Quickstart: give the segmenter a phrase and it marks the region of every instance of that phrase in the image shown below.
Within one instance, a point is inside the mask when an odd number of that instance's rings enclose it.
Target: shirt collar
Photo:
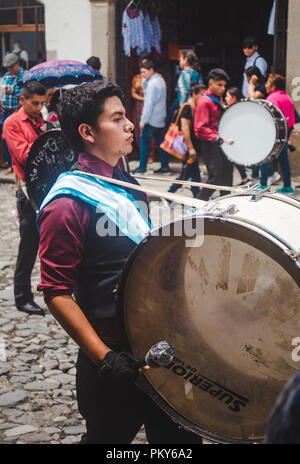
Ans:
[[[259,55],[258,51],[257,53],[256,51],[251,57],[247,57],[247,61],[252,61],[252,60],[256,61],[255,60]]]
[[[114,168],[103,160],[89,153],[84,152],[80,152],[78,158],[78,162],[80,169],[85,172],[89,172],[93,174],[103,175],[103,176],[113,178],[113,170]]]
[[[23,108],[24,107],[21,107],[18,112],[21,120],[23,121],[30,120],[35,126],[39,126],[45,123],[42,118],[43,117],[39,117],[35,124],[34,122],[25,112]]]

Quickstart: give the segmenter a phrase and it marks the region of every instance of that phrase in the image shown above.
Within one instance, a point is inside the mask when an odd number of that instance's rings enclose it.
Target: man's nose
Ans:
[[[134,129],[134,125],[131,121],[127,119],[127,121],[125,125],[125,130],[128,131],[128,132],[133,130]]]

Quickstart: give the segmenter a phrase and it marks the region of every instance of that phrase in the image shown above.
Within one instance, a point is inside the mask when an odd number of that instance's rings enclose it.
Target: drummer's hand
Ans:
[[[97,366],[97,376],[103,378],[115,384],[127,383],[128,384],[133,384],[144,369],[146,370],[150,367],[146,365],[142,366],[143,362],[130,353],[126,352],[117,353],[112,351],[106,353],[104,358]]]
[[[255,85],[256,85],[259,79],[258,78],[256,75],[252,75],[251,79],[250,80],[250,84]]]

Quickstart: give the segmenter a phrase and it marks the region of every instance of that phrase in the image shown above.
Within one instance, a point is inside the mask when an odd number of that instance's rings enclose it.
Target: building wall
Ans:
[[[300,65],[299,54],[300,32],[300,0],[289,0],[288,24],[287,45],[287,92],[291,95],[293,99],[298,112],[300,112]]]
[[[76,60],[83,62],[92,55],[91,24],[91,4],[89,0],[40,0],[45,6],[45,24],[46,42],[47,60],[65,59]]]
[[[66,59],[78,60],[85,63],[88,58],[93,55],[100,57],[102,65],[101,70],[102,74],[110,80],[115,80],[115,43],[114,38],[115,4],[114,0],[41,0],[45,7],[45,24],[46,42],[47,60]]]
[[[101,71],[106,78],[110,81],[115,81],[115,4],[114,0],[105,0],[101,1],[97,0],[91,0],[91,26],[92,48],[92,55],[99,56],[102,64]]]

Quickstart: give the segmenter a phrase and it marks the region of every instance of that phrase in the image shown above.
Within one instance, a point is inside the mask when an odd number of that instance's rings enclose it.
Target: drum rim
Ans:
[[[258,227],[249,227],[250,225],[241,221],[238,217],[217,217],[210,215],[200,215],[195,214],[176,219],[173,223],[180,222],[187,219],[191,220],[196,217],[202,216],[208,228],[214,226],[211,231],[216,229],[215,225],[223,230],[227,228],[228,232],[219,236],[236,239],[249,245],[257,245],[255,238],[258,238],[259,247],[254,246],[259,250],[277,262],[286,271],[300,288],[300,270],[288,255],[284,251],[284,246],[279,246],[273,241],[267,239],[265,235],[259,233],[260,231],[259,224],[254,224]],[[158,405],[162,409],[176,422],[183,427],[209,440],[220,443],[245,444],[262,443],[266,437],[256,437],[252,440],[233,438],[209,431],[193,423],[176,411],[166,402],[147,378],[143,375],[142,382],[143,388],[147,393]],[[139,254],[141,249],[145,247],[150,241],[159,237],[152,235],[170,224],[166,224],[157,228],[147,235],[143,241],[132,251],[120,275],[116,291],[116,313],[118,325],[120,330],[122,347],[126,350],[132,352],[130,342],[126,330],[124,305],[126,292],[126,285],[131,268]],[[250,243],[245,239],[250,235],[251,237]],[[217,235],[215,232],[206,235]],[[229,232],[236,231],[233,235]]]
[[[236,105],[240,103],[250,103],[262,105],[273,117],[273,112],[271,109],[277,110],[280,115],[285,131],[285,136],[286,142],[288,135],[288,128],[286,119],[283,113],[278,106],[271,102],[265,99],[249,99],[242,99],[234,103],[223,112],[218,123],[218,131],[220,130],[220,126],[222,119],[228,110]],[[265,159],[257,163],[245,163],[241,165],[248,167],[255,166],[259,166],[264,163],[272,161],[278,157],[285,143],[279,140],[279,126],[275,124],[276,132],[276,139],[273,145],[272,149]],[[237,163],[237,160],[234,159],[223,150],[222,145],[220,148],[228,160],[233,163]]]

